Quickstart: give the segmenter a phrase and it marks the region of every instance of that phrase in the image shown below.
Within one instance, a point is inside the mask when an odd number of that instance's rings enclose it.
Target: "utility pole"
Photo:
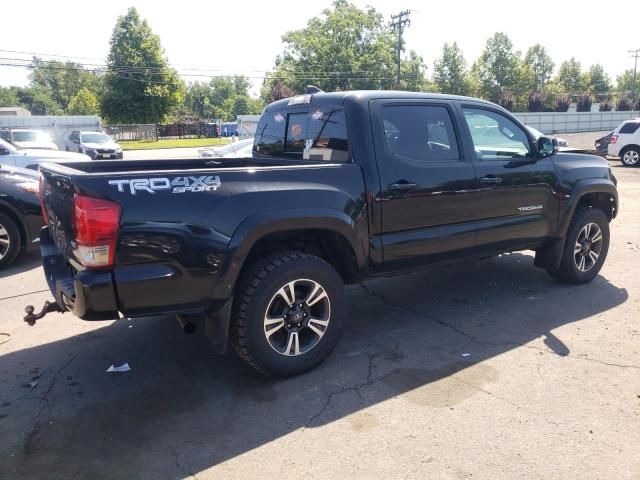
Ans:
[[[636,49],[634,50],[629,50],[629,52],[634,59],[634,70],[633,74],[632,93],[632,97],[635,101],[636,97],[636,81],[637,69],[638,59],[640,56],[640,49]]]
[[[396,76],[396,88],[400,90],[400,78],[401,54],[403,43],[403,33],[405,26],[410,25],[410,21],[409,16],[411,12],[410,10],[403,10],[399,14],[390,16],[392,20],[390,26],[397,31],[397,42],[396,51],[397,55],[396,62],[397,71]]]

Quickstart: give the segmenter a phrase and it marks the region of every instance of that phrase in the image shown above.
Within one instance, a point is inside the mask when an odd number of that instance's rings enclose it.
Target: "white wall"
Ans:
[[[640,117],[640,111],[622,112],[610,111],[612,112],[568,112],[564,113],[556,112],[532,113],[514,113],[514,116],[527,125],[537,129],[546,134],[585,132],[606,131],[614,129],[624,120]]]
[[[28,116],[16,117],[0,116],[0,128],[26,128],[43,130],[49,133],[59,148],[64,148],[64,143],[63,139],[70,134],[72,130],[82,130],[101,131],[101,119],[97,116]]]

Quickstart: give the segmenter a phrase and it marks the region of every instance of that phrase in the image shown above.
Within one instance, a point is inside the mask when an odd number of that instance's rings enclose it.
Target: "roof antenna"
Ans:
[[[308,85],[306,88],[306,94],[325,93],[323,90],[313,85]]]

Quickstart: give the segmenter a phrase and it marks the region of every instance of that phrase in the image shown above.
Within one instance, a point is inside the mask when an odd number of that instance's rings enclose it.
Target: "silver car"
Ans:
[[[96,131],[73,131],[66,139],[65,147],[67,151],[83,153],[95,160],[100,159],[123,159],[123,151],[120,145],[115,142],[111,137],[102,132]]]
[[[48,161],[87,161],[91,159],[88,156],[83,154],[53,150],[33,149],[25,149],[15,146],[10,143],[0,139],[0,164],[24,168],[37,169],[37,164]]]

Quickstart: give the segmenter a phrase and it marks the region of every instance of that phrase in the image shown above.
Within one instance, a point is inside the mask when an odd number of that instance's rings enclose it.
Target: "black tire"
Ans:
[[[337,344],[341,334],[343,316],[346,310],[344,295],[344,285],[342,279],[331,265],[320,258],[303,252],[293,251],[284,251],[270,254],[249,266],[243,274],[236,289],[232,314],[231,337],[235,350],[245,362],[263,374],[270,376],[286,377],[301,374],[317,366],[329,356]],[[280,301],[284,308],[283,312],[291,312],[278,292],[285,288],[291,282],[308,282],[315,282],[322,287],[326,295],[322,305],[329,304],[328,322],[322,336],[315,334],[307,327],[302,326],[295,335],[296,340],[300,340],[301,351],[303,338],[312,339],[314,334],[318,339],[308,351],[295,355],[290,355],[277,351],[272,344],[276,337],[285,336],[288,340],[292,334],[287,324],[276,325],[281,331],[267,339],[265,319],[274,302]],[[300,292],[296,292],[296,303],[301,300]],[[290,313],[284,313],[283,318],[294,316]],[[309,310],[309,323],[313,316]],[[286,352],[291,343],[287,343]],[[304,302],[305,309],[308,303]]]
[[[623,165],[627,167],[640,167],[640,148],[636,147],[627,147],[620,152],[620,158]]]
[[[605,261],[608,251],[610,238],[609,225],[609,220],[602,210],[585,206],[579,206],[575,213],[565,239],[565,243],[559,267],[557,270],[547,269],[548,273],[555,279],[563,283],[576,284],[582,284],[590,281],[597,276]],[[601,232],[602,240],[602,244],[598,253],[598,258],[586,272],[579,269],[576,258],[577,255],[574,249],[583,230],[588,224],[594,224],[598,226]]]
[[[0,269],[4,268],[12,263],[20,252],[21,240],[18,227],[12,219],[4,213],[0,212]],[[8,241],[8,245],[4,243]]]

